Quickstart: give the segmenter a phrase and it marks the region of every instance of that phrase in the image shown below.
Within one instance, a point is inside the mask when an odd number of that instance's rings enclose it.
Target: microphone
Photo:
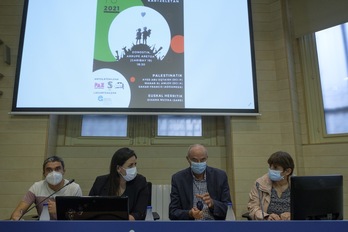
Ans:
[[[260,204],[260,206],[262,213],[263,221],[264,219],[264,214],[262,201],[261,196],[261,192],[259,188],[259,184],[260,185],[257,181],[256,183],[256,187],[258,191],[258,195]]]
[[[35,204],[30,208],[28,209],[23,213],[22,214],[19,218],[18,220],[23,219],[21,218],[35,207],[38,205],[42,204],[44,202],[52,196],[61,190],[69,185],[75,181],[76,180],[72,179],[70,181],[63,186],[57,190],[55,191],[51,194],[42,200],[37,204]]]

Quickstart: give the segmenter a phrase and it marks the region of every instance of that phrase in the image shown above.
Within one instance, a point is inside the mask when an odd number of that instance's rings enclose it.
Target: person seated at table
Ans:
[[[225,171],[213,167],[207,166],[208,154],[207,148],[200,144],[194,144],[189,147],[186,158],[188,162],[189,167],[174,174],[171,181],[171,189],[169,209],[169,218],[172,220],[225,220],[227,211],[227,205],[231,200],[228,179]]]
[[[31,186],[26,194],[13,212],[11,216],[11,220],[16,220],[21,219],[32,204],[36,204],[37,213],[40,215],[43,207],[43,203],[48,203],[48,208],[50,215],[51,220],[57,219],[56,209],[56,205],[54,199],[55,196],[82,196],[82,192],[80,186],[76,183],[72,183],[68,184],[70,182],[63,178],[65,171],[65,165],[63,159],[57,156],[51,156],[44,161],[43,166],[43,175],[45,179],[35,183]],[[52,197],[46,200],[45,199],[53,193]],[[56,190],[59,192],[53,194]],[[62,187],[67,184],[68,185],[63,188]],[[42,202],[44,200],[46,201]]]
[[[115,152],[111,160],[109,174],[100,176],[97,177],[89,193],[90,196],[127,196],[129,200],[129,220],[144,220],[146,215],[146,210],[150,193],[148,189],[147,181],[145,177],[137,173],[137,156],[134,151],[128,148],[121,148]]]
[[[257,179],[249,194],[248,211],[252,220],[290,220],[290,177],[293,173],[294,169],[294,162],[291,156],[287,152],[279,151],[272,154],[268,159],[269,169],[268,173]]]

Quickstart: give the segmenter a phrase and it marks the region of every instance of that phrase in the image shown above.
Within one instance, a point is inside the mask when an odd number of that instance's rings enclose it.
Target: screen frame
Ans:
[[[57,212],[57,220],[129,220],[129,201],[128,197],[110,196],[57,196],[55,197]],[[76,212],[75,213],[75,209],[79,209],[83,208],[82,213]],[[71,218],[65,214],[70,213],[72,214],[72,218]]]
[[[258,96],[257,85],[256,71],[255,56],[254,39],[252,15],[251,1],[247,0],[248,16],[250,42],[250,50],[252,78],[254,105],[254,109],[245,109],[201,108],[125,108],[117,107],[113,108],[97,107],[17,107],[21,67],[25,34],[28,5],[30,0],[25,0],[24,2],[22,22],[19,45],[15,80],[13,96],[12,107],[10,114],[17,115],[49,115],[53,114],[64,115],[74,115],[97,114],[116,114],[139,115],[159,115],[163,114],[170,115],[186,115],[219,116],[259,116]]]
[[[304,176],[291,176],[290,181],[291,188],[290,195],[290,206],[291,220],[339,220],[343,220],[343,176],[334,174],[332,175]],[[338,214],[336,219],[332,218],[330,219],[330,215],[324,216],[323,215],[332,213],[333,210]]]

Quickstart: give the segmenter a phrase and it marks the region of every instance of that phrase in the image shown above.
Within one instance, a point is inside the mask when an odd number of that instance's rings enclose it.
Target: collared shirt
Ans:
[[[210,211],[208,207],[203,201],[202,199],[196,197],[196,193],[197,194],[201,195],[208,192],[207,188],[206,173],[204,173],[204,177],[202,180],[198,180],[192,173],[193,177],[193,207],[197,207],[197,202],[200,201],[203,203],[203,210],[202,208],[203,215],[203,219],[201,220],[214,220],[213,214]]]

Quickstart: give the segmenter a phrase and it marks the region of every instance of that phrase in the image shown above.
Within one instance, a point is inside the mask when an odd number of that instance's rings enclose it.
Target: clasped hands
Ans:
[[[276,214],[273,213],[268,216],[267,220],[290,220],[290,214],[289,212],[285,212],[281,214],[280,215]]]
[[[203,201],[209,208],[213,208],[214,204],[213,200],[210,196],[209,193],[206,193],[202,194],[196,194],[195,196]],[[195,219],[202,219],[203,217],[203,212],[195,206],[189,212],[190,217],[194,218]]]

